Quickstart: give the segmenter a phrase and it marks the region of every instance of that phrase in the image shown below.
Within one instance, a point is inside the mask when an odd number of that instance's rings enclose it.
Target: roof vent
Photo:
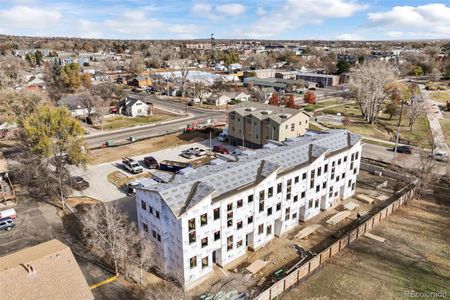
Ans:
[[[250,112],[255,110],[255,107],[248,107],[244,110],[246,111],[250,111]]]
[[[24,267],[28,274],[29,275],[34,275],[36,272],[35,268],[32,265],[28,264],[23,264],[22,266]]]
[[[273,111],[265,110],[261,112],[262,114],[267,115],[271,114],[272,112]]]
[[[287,119],[289,115],[285,114],[281,114],[280,117],[286,119]]]

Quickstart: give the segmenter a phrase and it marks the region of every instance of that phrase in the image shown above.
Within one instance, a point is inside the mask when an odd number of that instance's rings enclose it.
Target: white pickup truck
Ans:
[[[140,173],[144,170],[143,169],[136,160],[132,159],[133,158],[124,157],[122,160],[123,166],[130,172],[134,174]]]

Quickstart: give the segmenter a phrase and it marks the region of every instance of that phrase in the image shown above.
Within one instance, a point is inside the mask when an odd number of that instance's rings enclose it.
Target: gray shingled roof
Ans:
[[[282,146],[271,149],[258,149],[255,155],[239,157],[238,162],[229,162],[218,165],[208,165],[197,168],[195,173],[184,175],[176,174],[169,183],[162,183],[142,188],[151,191],[158,192],[173,212],[175,216],[179,216],[210,194],[214,197],[219,197],[240,187],[255,183],[258,179],[258,174],[260,170],[260,180],[266,177],[278,169],[282,172],[309,162],[310,145],[312,145],[311,154],[315,158],[326,152],[332,152],[344,149],[348,146],[348,136],[346,130],[333,130],[326,133],[322,133],[311,136],[304,136],[290,139]],[[354,145],[361,137],[357,135],[350,134],[350,145]]]

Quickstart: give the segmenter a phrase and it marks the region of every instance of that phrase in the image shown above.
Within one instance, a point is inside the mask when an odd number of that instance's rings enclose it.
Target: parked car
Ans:
[[[13,219],[11,218],[2,218],[4,219],[0,219],[0,230],[4,230],[9,231],[14,227],[15,227],[15,223]]]
[[[213,152],[218,153],[225,154],[229,154],[229,151],[225,146],[221,145],[215,145],[213,148]]]
[[[152,169],[156,169],[160,166],[159,165],[157,161],[154,157],[150,156],[146,157],[144,157],[144,163],[148,168]]]
[[[226,128],[225,127],[221,133],[220,133],[218,137],[218,141],[223,142],[227,140],[228,138],[228,129]]]
[[[131,181],[126,185],[127,195],[128,196],[130,196],[136,193],[136,187],[138,187],[143,186],[137,181]]]
[[[430,158],[431,157],[438,161],[444,162],[448,162],[449,160],[448,154],[445,152],[441,152],[439,151],[437,152],[432,153],[434,154],[430,154]]]
[[[70,180],[70,184],[71,188],[72,188],[79,191],[89,188],[89,184],[85,179],[80,176],[72,176]]]
[[[408,154],[412,154],[412,147],[408,146],[398,146],[397,148],[397,152],[400,153]],[[393,148],[393,151],[395,151],[395,148]]]
[[[122,157],[122,162],[125,169],[134,174],[141,173],[143,170],[143,168],[139,165],[137,161],[131,158],[125,157],[123,159]]]
[[[181,156],[187,158],[187,159],[191,159],[193,157],[200,157],[207,154],[205,149],[198,148],[200,147],[194,147],[196,148],[191,148],[182,151]]]

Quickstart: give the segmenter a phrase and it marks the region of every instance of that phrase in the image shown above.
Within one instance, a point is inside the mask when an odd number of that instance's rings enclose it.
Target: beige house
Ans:
[[[296,137],[304,135],[309,125],[309,117],[300,110],[262,104],[262,103],[251,102],[236,106],[228,114],[228,133],[230,144],[237,146],[243,145],[252,148],[260,148],[270,140],[277,141],[284,141],[288,138]]]
[[[0,258],[0,299],[60,299],[89,300],[94,299],[93,295],[69,247],[57,240],[53,240],[31,247],[26,248]]]

